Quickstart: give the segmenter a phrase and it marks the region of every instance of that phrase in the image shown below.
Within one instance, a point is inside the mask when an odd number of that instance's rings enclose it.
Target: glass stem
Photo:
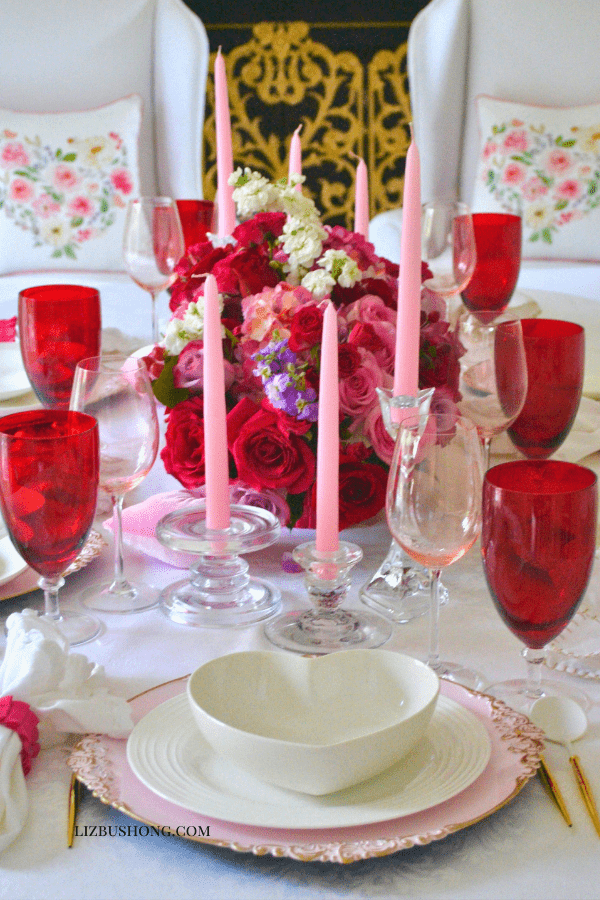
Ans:
[[[431,570],[430,601],[430,642],[428,660],[428,665],[436,671],[439,667],[439,586],[441,570]]]
[[[153,344],[157,344],[159,340],[157,309],[157,291],[150,291],[151,299],[151,312],[152,334],[152,338]]]
[[[527,697],[533,701],[540,698],[543,694],[541,664],[544,662],[545,654],[543,649],[524,648],[521,653],[527,664],[527,676],[526,693]]]
[[[488,470],[490,466],[491,442],[492,438],[488,436],[482,439],[483,450],[483,454],[484,472]]]
[[[112,496],[113,510],[114,559],[114,580],[109,589],[112,592],[122,592],[128,590],[129,584],[124,575],[123,541],[122,514],[124,496]]]
[[[44,591],[44,602],[45,606],[44,615],[54,621],[60,621],[62,617],[60,613],[58,596],[59,590],[64,584],[64,578],[60,575],[52,577],[41,577],[37,585]]]

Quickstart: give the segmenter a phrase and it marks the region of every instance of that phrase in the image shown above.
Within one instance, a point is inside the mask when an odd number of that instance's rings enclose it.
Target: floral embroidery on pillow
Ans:
[[[62,147],[52,147],[39,137],[20,136],[16,131],[5,128],[0,134],[0,208],[19,227],[32,233],[34,247],[46,246],[54,259],[63,256],[76,260],[78,248],[101,234],[114,224],[116,210],[126,207],[126,197],[133,192],[134,180],[128,161],[127,147],[118,133],[111,131],[107,135],[82,138],[68,137]]]
[[[525,228],[524,238],[531,242],[542,241],[549,245],[560,228],[581,218],[600,204],[600,125],[587,127],[571,127],[566,136],[553,134],[542,124],[536,125],[514,118],[493,127],[484,144],[482,154],[482,179],[485,186],[504,209],[522,215]]]

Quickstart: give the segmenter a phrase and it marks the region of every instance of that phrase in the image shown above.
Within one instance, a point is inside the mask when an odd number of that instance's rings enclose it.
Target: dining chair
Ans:
[[[469,203],[475,211],[481,211],[484,202],[494,208],[495,199],[481,177],[486,174],[484,156],[497,136],[496,144],[534,109],[540,122],[553,121],[546,129],[558,147],[570,152],[569,141],[582,136],[585,119],[580,107],[586,107],[589,123],[588,157],[597,172],[600,168],[600,107],[589,109],[600,102],[600,58],[597,35],[600,24],[600,7],[597,0],[493,0],[431,0],[414,18],[408,36],[408,72],[414,134],[421,158],[421,192],[423,202],[435,198],[455,198]],[[600,299],[600,232],[594,223],[600,211],[581,197],[577,222],[551,229],[537,241],[524,242],[523,258],[539,268],[547,264],[575,266],[583,260],[588,269],[578,266],[578,277],[585,281],[582,292]],[[402,211],[397,208],[375,216],[370,225],[370,237],[379,253],[398,261]],[[491,100],[493,127],[506,127],[502,135],[480,133],[481,123],[490,126],[490,116],[482,115],[482,105]],[[517,167],[507,174],[518,178]],[[544,169],[540,156],[533,162]],[[497,181],[494,186],[500,192],[504,185]]]

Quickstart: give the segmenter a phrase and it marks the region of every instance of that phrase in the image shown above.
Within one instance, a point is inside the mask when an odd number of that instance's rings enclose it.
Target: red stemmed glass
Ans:
[[[80,359],[99,354],[101,339],[101,312],[99,291],[91,287],[58,284],[32,287],[20,291],[18,306],[18,324],[22,358],[28,378],[38,398],[46,408],[68,409],[75,368]]]
[[[484,324],[488,324],[506,309],[514,292],[520,271],[521,257],[522,229],[521,218],[517,215],[501,213],[476,213],[472,215],[476,249],[476,263],[471,279],[461,292],[462,299],[466,307]]]
[[[508,432],[512,442],[524,456],[534,459],[545,459],[552,455],[565,440],[570,431],[579,407],[582,392],[585,363],[585,331],[580,325],[566,321],[545,319],[522,319],[522,323],[528,378],[528,386],[525,402],[519,415],[509,427]]]
[[[515,708],[527,712],[534,701],[549,690],[542,684],[540,664],[544,661],[544,647],[564,629],[573,616],[584,595],[590,577],[595,552],[597,517],[597,477],[591,470],[575,464],[551,460],[522,460],[498,465],[488,470],[484,478],[481,541],[484,571],[494,604],[504,622],[526,647],[522,652],[528,664],[527,678],[495,684],[486,689]],[[567,692],[562,686],[556,685],[552,693]]]
[[[176,201],[183,233],[185,248],[186,252],[193,246],[207,240],[207,234],[216,232],[215,213],[215,206],[214,201],[185,199]]]
[[[99,623],[89,615],[59,612],[58,593],[64,582],[63,575],[83,547],[95,515],[99,475],[99,448],[98,427],[95,418],[83,413],[59,410],[32,410],[0,418],[0,504],[4,520],[12,542],[25,561],[41,576],[38,585],[44,591],[45,616],[53,620],[70,644],[80,644],[93,639],[99,632]]]

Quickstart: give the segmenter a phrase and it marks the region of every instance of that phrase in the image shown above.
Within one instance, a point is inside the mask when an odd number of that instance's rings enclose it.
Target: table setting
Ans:
[[[313,202],[302,190],[300,126],[291,138],[289,178],[276,183],[249,169],[233,171],[223,60],[216,55],[218,201],[185,237],[176,202],[164,197],[132,202],[123,247],[126,270],[139,289],[131,331],[147,320],[153,341],[144,345],[124,329],[122,312],[106,316],[98,291],[83,285],[30,286],[19,294],[17,319],[7,316],[0,334],[9,368],[1,401],[23,403],[0,416],[0,503],[6,531],[1,539],[0,601],[5,634],[0,672],[0,863],[10,895],[159,897],[163,895],[221,897],[413,896],[436,897],[558,896],[567,883],[582,897],[594,897],[600,726],[600,591],[597,561],[597,476],[600,448],[599,404],[586,372],[590,350],[587,328],[546,315],[535,297],[516,297],[519,235],[515,216],[479,219],[463,205],[444,215],[443,239],[460,245],[438,284],[434,249],[423,252],[423,235],[419,152],[413,139],[407,157],[400,267],[376,255],[367,237],[368,184],[363,160],[357,163],[355,231],[323,227]],[[546,704],[568,696],[583,719],[561,731],[571,707]],[[155,296],[169,287],[169,319],[161,323]],[[494,263],[507,271],[506,284],[485,287]],[[388,591],[372,600],[376,575]]]

